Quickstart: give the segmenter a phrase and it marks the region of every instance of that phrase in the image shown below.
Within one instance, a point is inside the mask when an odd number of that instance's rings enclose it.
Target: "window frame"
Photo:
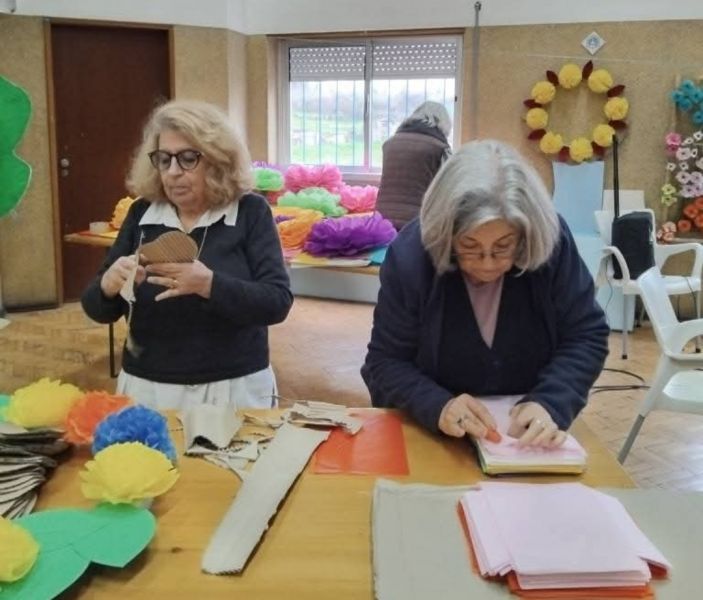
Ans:
[[[357,37],[328,37],[312,40],[308,38],[302,39],[289,38],[280,40],[278,46],[278,98],[277,105],[278,117],[277,153],[279,164],[290,165],[290,110],[289,49],[296,47],[348,45],[366,46],[365,59],[364,120],[364,163],[370,164],[371,153],[370,138],[370,108],[372,81],[372,51],[374,43],[390,43],[402,41],[406,43],[419,42],[445,41],[452,38],[457,48],[454,95],[453,125],[451,139],[448,140],[452,147],[458,147],[461,139],[461,113],[463,89],[463,36],[456,32],[436,32],[431,34],[384,35]],[[378,184],[380,180],[381,168],[340,166],[345,182],[353,184]]]

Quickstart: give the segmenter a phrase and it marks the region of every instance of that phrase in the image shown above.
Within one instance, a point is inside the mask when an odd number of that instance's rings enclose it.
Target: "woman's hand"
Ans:
[[[209,298],[212,285],[213,272],[200,261],[196,260],[190,263],[154,263],[146,267],[147,277],[147,282],[168,288],[167,290],[157,295],[154,300],[158,301],[188,294],[196,294],[204,298]]]
[[[566,440],[566,433],[558,428],[544,407],[532,400],[514,405],[510,413],[511,419],[508,435],[518,439],[518,445],[523,446],[529,445],[550,448],[560,447]]]
[[[485,437],[489,430],[495,430],[496,424],[488,409],[477,399],[467,394],[462,394],[447,402],[440,415],[438,426],[441,431],[450,436],[457,437],[462,437],[467,433],[476,437]]]
[[[136,285],[140,284],[145,278],[146,274],[144,268],[137,264],[136,255],[119,257],[105,272],[101,278],[100,285],[103,294],[108,298],[114,298],[120,291],[125,283],[129,278],[136,267],[136,272],[134,280]]]

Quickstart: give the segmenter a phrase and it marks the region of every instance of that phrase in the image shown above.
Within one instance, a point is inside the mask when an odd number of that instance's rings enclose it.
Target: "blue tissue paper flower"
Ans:
[[[692,118],[693,123],[697,125],[699,125],[703,124],[703,109],[702,109],[693,113]]]
[[[170,460],[175,461],[176,457],[176,451],[169,434],[166,418],[156,411],[143,406],[138,405],[125,408],[118,412],[109,415],[99,423],[95,431],[92,449],[93,455],[112,444],[128,442],[140,442],[147,446],[164,453]]]
[[[689,98],[685,97],[684,97],[677,102],[678,107],[683,111],[689,111],[693,108],[693,104],[691,100]]]

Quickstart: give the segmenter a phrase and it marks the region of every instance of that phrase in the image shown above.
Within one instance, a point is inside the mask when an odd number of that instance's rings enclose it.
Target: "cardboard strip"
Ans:
[[[329,432],[300,428],[285,423],[278,431],[266,452],[257,461],[238,492],[233,503],[215,532],[205,552],[202,562],[202,571],[213,574],[236,573],[242,571],[253,550],[268,527],[268,523],[297,477],[305,466],[316,447],[327,438]]]

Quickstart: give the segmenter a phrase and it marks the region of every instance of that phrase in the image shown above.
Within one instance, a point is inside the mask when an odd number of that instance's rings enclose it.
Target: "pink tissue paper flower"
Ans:
[[[314,187],[323,188],[332,193],[336,193],[339,188],[343,185],[341,172],[337,166],[329,164],[315,166],[293,165],[289,166],[284,175],[285,187],[288,191],[296,192],[308,188]]]
[[[378,191],[377,187],[368,185],[366,186],[355,186],[343,185],[339,190],[341,198],[340,204],[351,213],[370,212],[375,209]]]

